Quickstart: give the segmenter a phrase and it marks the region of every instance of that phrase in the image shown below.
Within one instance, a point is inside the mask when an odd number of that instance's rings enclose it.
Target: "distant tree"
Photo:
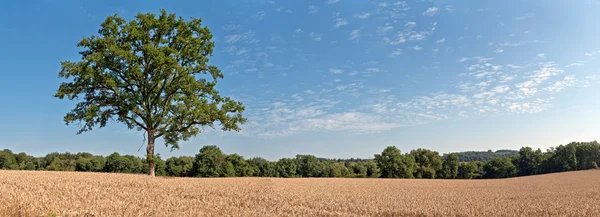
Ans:
[[[415,150],[411,150],[410,154],[415,158],[416,166],[414,173],[414,178],[436,178],[436,173],[442,169],[443,160],[442,159],[438,152],[433,151],[426,149],[419,148]]]
[[[540,168],[544,159],[541,150],[539,149],[535,151],[530,147],[523,147],[519,150],[519,154],[516,161],[516,165],[518,170],[518,176],[534,175],[540,173]]]
[[[241,116],[245,108],[241,103],[220,95],[216,89],[217,79],[223,78],[223,74],[216,66],[208,65],[209,58],[212,54],[214,47],[210,30],[202,25],[201,20],[196,18],[186,21],[162,10],[158,18],[152,13],[138,14],[129,22],[115,14],[106,18],[98,31],[99,35],[84,38],[76,45],[82,48],[80,62],[63,61],[59,77],[71,80],[61,83],[54,97],[62,99],[77,100],[77,105],[63,118],[67,124],[83,123],[77,134],[91,130],[96,126],[103,127],[111,120],[124,123],[128,128],[144,131],[147,138],[146,157],[149,175],[155,175],[154,151],[155,139],[164,137],[165,145],[175,149],[179,148],[179,141],[186,140],[200,132],[199,126],[214,127],[215,123],[221,123],[221,130],[241,130],[238,126],[247,120]]]
[[[484,173],[484,177],[487,178],[505,178],[514,177],[517,173],[517,169],[511,161],[511,159],[507,157],[503,158],[495,158],[488,162],[483,166]]]
[[[394,146],[389,146],[380,154],[375,154],[375,160],[377,164],[381,171],[381,178],[413,178],[413,172],[416,165],[414,157],[411,155],[402,155],[399,149]]]
[[[166,163],[160,156],[160,154],[157,154],[155,157],[155,175],[158,176],[167,176],[167,174],[166,167],[167,169]],[[144,167],[145,173],[149,169],[148,167]]]
[[[321,163],[315,156],[311,155],[296,155],[296,159],[295,160],[297,164],[296,170],[297,168],[297,170],[296,174],[303,177],[320,177],[322,174],[322,167]]]
[[[475,177],[475,174],[477,170],[477,166],[475,163],[469,162],[461,162],[460,164],[459,162],[457,177],[459,179],[471,179]]]
[[[276,166],[277,176],[286,178],[295,177],[298,175],[296,173],[297,169],[297,165],[295,160],[290,158],[283,158],[278,161],[277,160]]]
[[[193,170],[195,159],[194,157],[184,156],[180,156],[182,157],[172,157],[166,160],[166,171],[169,176],[188,177],[193,176]]]
[[[106,157],[106,163],[105,170],[106,172],[129,173],[142,173],[144,169],[143,168],[143,164],[140,158],[130,155],[125,155],[121,156],[119,153],[115,152],[114,153]]]
[[[578,164],[578,169],[580,170],[596,168],[597,166],[597,162],[600,162],[600,145],[598,142],[594,141],[592,142],[588,142],[578,143],[580,142],[575,143],[576,145],[576,157]],[[596,163],[596,166],[594,166],[594,163]]]
[[[367,177],[375,178],[380,176],[380,171],[378,167],[377,166],[376,162],[373,160],[368,160],[370,161],[365,161],[365,166],[367,169]]]
[[[233,166],[231,163],[227,161],[226,156],[217,146],[211,145],[202,147],[199,152],[196,156],[194,166],[195,175],[201,177],[226,177],[233,176],[235,173]]]
[[[2,151],[0,151],[0,169],[13,169],[18,167],[17,161],[15,157],[11,151],[6,149]]]
[[[247,161],[250,167],[252,167],[253,173],[254,171],[253,176],[262,177],[273,177],[277,176],[277,173],[275,163],[259,157],[254,157],[256,158],[252,158]]]
[[[458,156],[456,154],[452,153],[452,154],[447,155],[443,162],[442,169],[442,178],[450,179],[454,179],[458,176],[459,160]]]
[[[235,176],[240,177],[252,176],[254,174],[254,170],[253,169],[243,157],[237,154],[231,154],[226,156],[226,158],[229,163],[231,163],[234,171]]]

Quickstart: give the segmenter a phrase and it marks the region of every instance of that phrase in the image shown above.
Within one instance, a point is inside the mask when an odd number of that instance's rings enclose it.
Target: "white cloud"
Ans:
[[[360,19],[366,19],[370,17],[371,15],[371,14],[367,12],[363,12],[361,13],[355,14],[354,17]]]
[[[238,55],[242,55],[248,52],[248,50],[244,48],[240,49],[235,53]]]
[[[334,68],[330,68],[329,71],[334,74],[338,74],[343,73],[343,70],[341,69]]]
[[[397,48],[397,49],[393,51],[393,52],[389,55],[393,57],[398,56],[402,54],[402,50],[399,48]]]
[[[349,40],[355,40],[359,38],[361,33],[360,34],[360,30],[358,29],[357,29],[353,30],[353,31],[349,33]]]
[[[459,62],[464,62],[470,59],[466,57],[462,57],[457,60]]]
[[[313,14],[317,13],[319,11],[319,7],[318,7],[314,5],[309,5],[308,8],[308,13]]]
[[[269,62],[270,63],[266,63],[262,66],[269,68],[274,66],[274,64]]]
[[[296,29],[295,32],[297,33],[301,33],[304,31],[301,29]]]
[[[523,15],[518,17],[513,18],[513,19],[518,20],[522,20],[534,17],[535,15],[535,13],[527,13]]]
[[[418,46],[414,46],[413,49],[416,51],[422,50],[422,47]]]
[[[342,26],[350,24],[348,22],[348,21],[342,18],[336,18],[335,21],[334,27],[337,28]]]
[[[244,42],[248,44],[258,43],[260,41],[256,39],[254,39],[254,32],[252,31],[248,31],[241,34],[235,34],[229,35],[225,37],[225,42],[227,43],[231,43]]]
[[[378,27],[376,31],[378,32],[376,33],[383,33],[388,32],[394,29],[393,28],[392,26],[381,26],[379,27]]]
[[[501,48],[497,48],[494,52],[499,53],[501,53],[505,51]]]
[[[328,0],[327,3],[328,4],[334,4],[339,2],[341,0]]]
[[[556,81],[555,83],[548,87],[544,88],[544,90],[551,92],[560,92],[564,90],[565,88],[569,87],[574,86],[577,84],[577,80],[574,75],[568,75],[564,77],[563,80]]]
[[[435,15],[439,10],[439,8],[435,7],[431,7],[429,8],[421,14],[424,16],[429,16],[431,17]]]
[[[370,72],[378,72],[381,70],[378,68],[368,68],[367,71]]]
[[[444,38],[437,40],[436,43],[441,43],[445,42],[446,38]]]
[[[447,12],[451,13],[455,11],[454,6],[450,5],[446,5],[448,6],[445,6],[444,10]]]
[[[390,5],[386,2],[380,2],[382,3],[378,4],[378,6],[382,7],[386,7]]]
[[[416,26],[416,22],[414,22],[410,21],[412,22],[407,22],[405,25],[406,28],[412,28]]]
[[[341,82],[341,79],[335,79],[334,82],[337,83]]]
[[[242,27],[240,26],[242,25],[236,24],[228,24],[230,25],[226,25],[221,28],[226,31],[231,31],[236,30]]]
[[[539,53],[541,54],[537,54],[536,56],[541,59],[545,59],[546,58],[544,53]]]
[[[265,19],[263,18],[267,15],[266,14],[264,11],[259,11],[261,12],[257,12],[252,18],[259,21]]]
[[[311,32],[309,35],[309,37],[313,40],[317,41],[321,41],[322,39],[322,35],[314,32]]]

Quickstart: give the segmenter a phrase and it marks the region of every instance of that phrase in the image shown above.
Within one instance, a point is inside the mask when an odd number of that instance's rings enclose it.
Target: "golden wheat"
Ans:
[[[600,170],[594,170],[496,180],[439,180],[306,178],[300,179],[256,178],[153,178],[143,175],[34,171],[0,171],[0,216],[42,216],[46,215],[65,216],[600,216]]]

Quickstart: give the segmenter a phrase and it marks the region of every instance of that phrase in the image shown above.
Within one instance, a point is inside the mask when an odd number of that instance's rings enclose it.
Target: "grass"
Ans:
[[[232,216],[524,216],[600,216],[600,170],[580,171],[507,179],[489,180],[352,179],[332,178],[323,179],[233,178],[152,178],[142,175],[38,171],[0,171],[0,216]]]

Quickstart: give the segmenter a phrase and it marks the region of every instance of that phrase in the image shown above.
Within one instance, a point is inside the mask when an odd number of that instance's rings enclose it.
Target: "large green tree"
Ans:
[[[381,178],[413,178],[414,169],[416,165],[415,161],[414,156],[410,155],[402,155],[400,150],[394,146],[387,146],[381,154],[375,154],[375,160],[377,164],[381,171]]]
[[[215,66],[207,64],[214,48],[211,33],[207,27],[203,27],[200,19],[196,18],[186,21],[182,18],[162,10],[158,17],[151,13],[139,14],[130,22],[116,15],[110,16],[102,23],[97,35],[84,38],[76,45],[82,48],[80,61],[63,61],[59,77],[70,80],[61,84],[55,96],[61,99],[77,100],[75,107],[63,117],[66,123],[81,123],[80,133],[91,130],[96,126],[103,127],[111,120],[123,123],[129,128],[145,131],[147,138],[147,154],[146,158],[150,175],[154,176],[154,145],[157,138],[164,138],[165,145],[175,149],[179,148],[178,141],[187,140],[201,132],[199,127],[206,126],[213,128],[215,124],[220,124],[223,131],[240,130],[239,125],[247,120],[241,115],[245,107],[240,103],[222,95],[215,89],[218,79],[223,78],[221,71]]]

